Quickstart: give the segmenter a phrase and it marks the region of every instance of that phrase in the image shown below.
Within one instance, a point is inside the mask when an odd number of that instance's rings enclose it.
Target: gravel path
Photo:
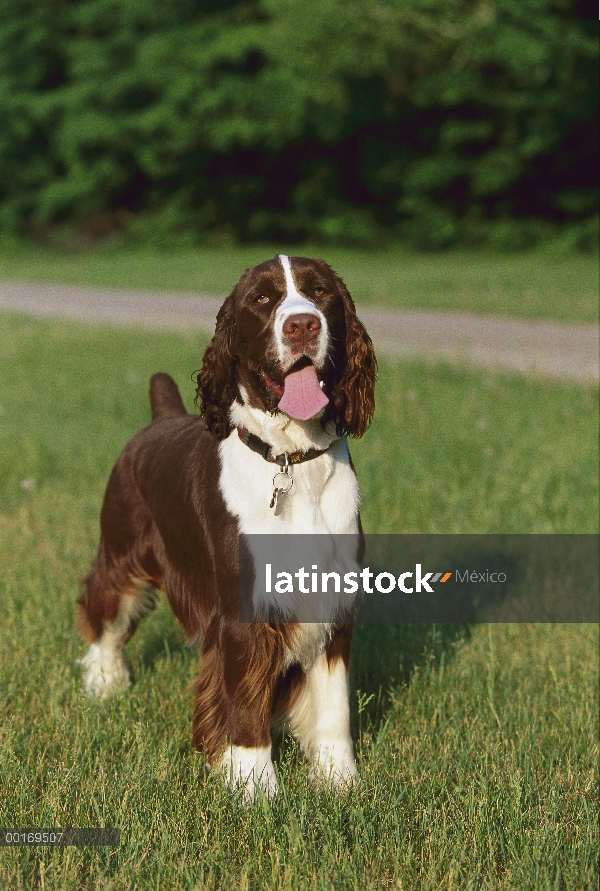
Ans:
[[[433,311],[391,310],[359,307],[359,315],[367,327],[379,355],[435,361],[442,360],[458,365],[492,369],[529,376],[591,383],[599,381],[600,329],[595,325],[562,323]],[[194,329],[208,333],[214,330],[215,317],[223,298],[209,295],[172,294],[110,290],[73,286],[0,281],[0,310],[21,312],[44,317],[57,317],[124,326],[169,330]]]

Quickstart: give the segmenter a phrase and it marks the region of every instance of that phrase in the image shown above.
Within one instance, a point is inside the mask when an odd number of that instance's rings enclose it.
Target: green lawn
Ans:
[[[0,595],[4,609],[0,635],[0,685],[5,697],[0,719],[0,827],[117,825],[123,831],[120,849],[0,849],[0,887],[14,889],[328,889],[588,889],[597,877],[598,633],[592,626],[365,626],[358,628],[353,654],[351,693],[361,784],[344,797],[319,793],[308,785],[306,767],[289,739],[280,743],[277,762],[283,792],[272,802],[240,807],[191,747],[191,694],[184,688],[195,677],[198,654],[183,645],[177,624],[164,603],[144,622],[128,648],[135,681],[130,692],[104,705],[87,701],[80,691],[80,674],[74,660],[85,652],[73,627],[73,604],[97,542],[99,509],[111,464],[131,433],[148,421],[147,382],[151,372],[162,369],[174,374],[190,407],[194,393],[189,374],[199,365],[203,344],[194,336],[145,334],[3,315],[0,375]],[[597,391],[528,381],[417,364],[382,364],[376,420],[364,439],[351,445],[361,484],[366,532],[595,532],[598,521]]]
[[[549,250],[510,255],[479,252],[458,252],[431,254],[413,253],[400,246],[369,252],[338,248],[262,246],[219,248],[203,248],[175,253],[126,248],[79,252],[52,251],[30,245],[22,245],[0,251],[0,279],[16,279],[171,292],[192,291],[223,295],[229,293],[245,268],[283,252],[323,257],[339,272],[359,305],[463,311],[575,322],[590,322],[598,319],[598,259],[587,255],[557,254]]]

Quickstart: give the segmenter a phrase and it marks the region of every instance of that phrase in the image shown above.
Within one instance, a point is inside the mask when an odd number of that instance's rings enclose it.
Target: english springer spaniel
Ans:
[[[360,538],[359,491],[345,438],[362,436],[373,417],[376,363],[371,340],[356,315],[353,302],[341,279],[322,261],[282,255],[246,271],[218,313],[215,334],[205,352],[196,394],[202,417],[187,415],[174,381],[164,373],[153,375],[150,387],[152,424],[135,434],[121,454],[110,476],[101,515],[101,542],[78,604],[78,628],[90,648],[82,661],[85,691],[102,699],[130,683],[123,650],[143,616],[155,606],[154,589],[163,589],[187,637],[203,641],[201,667],[195,686],[194,745],[249,800],[259,786],[269,796],[278,788],[271,757],[270,724],[280,722],[291,730],[311,764],[311,776],[341,786],[352,781],[356,773],[350,734],[347,676],[353,626],[328,622],[240,622],[238,610],[238,543],[240,534],[352,534]]]

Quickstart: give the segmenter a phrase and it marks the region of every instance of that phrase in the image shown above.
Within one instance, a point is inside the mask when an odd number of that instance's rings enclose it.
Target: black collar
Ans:
[[[273,456],[271,446],[254,434],[244,428],[238,427],[237,430],[239,438],[242,442],[268,462],[282,466],[299,464],[318,457],[328,450],[311,448],[306,451],[299,450],[291,453],[284,453],[279,455]]]

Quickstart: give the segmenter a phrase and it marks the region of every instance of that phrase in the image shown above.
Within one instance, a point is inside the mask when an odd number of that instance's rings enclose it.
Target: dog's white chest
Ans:
[[[358,515],[359,497],[356,477],[350,465],[346,443],[342,440],[336,441],[326,453],[314,459],[294,466],[289,470],[294,483],[288,492],[279,496],[277,512],[270,507],[273,489],[273,479],[278,468],[253,452],[238,439],[237,432],[233,431],[229,438],[220,444],[221,468],[219,486],[228,509],[238,520],[240,534],[349,534],[358,532]]]
[[[329,542],[331,535],[356,535],[358,531],[359,494],[356,476],[350,464],[346,443],[341,440],[334,443],[326,453],[314,459],[292,467],[290,471],[294,482],[289,491],[279,497],[277,513],[270,506],[274,476],[278,468],[247,448],[234,432],[220,447],[221,461],[220,488],[228,509],[238,520],[240,533],[250,535],[326,535]],[[300,663],[306,671],[325,648],[330,635],[331,623],[326,619],[336,613],[336,605],[330,597],[325,603],[321,597],[310,594],[298,611],[298,603],[290,604],[291,614],[306,613],[300,620],[293,649],[285,651],[285,665]],[[261,591],[255,592],[255,606],[267,607],[269,598],[258,581]],[[286,610],[284,597],[272,602],[276,608]]]

